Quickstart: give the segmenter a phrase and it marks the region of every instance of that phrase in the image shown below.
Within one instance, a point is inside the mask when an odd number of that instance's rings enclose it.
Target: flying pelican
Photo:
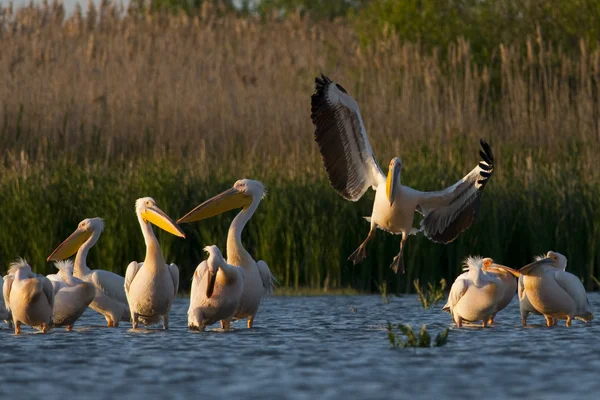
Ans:
[[[151,197],[137,198],[135,209],[146,245],[146,255],[143,263],[131,262],[127,268],[124,287],[131,312],[131,320],[133,329],[137,328],[138,323],[149,325],[157,323],[162,316],[164,330],[168,329],[168,317],[172,303],[178,291],[179,279],[179,270],[176,264],[166,265],[160,246],[152,228],[151,223],[174,235],[185,238],[185,234],[181,230],[159,207]]]
[[[71,331],[74,324],[83,314],[95,297],[96,289],[92,283],[86,282],[72,275],[74,267],[72,260],[57,261],[54,266],[60,271],[52,277],[51,282],[54,288],[54,303],[52,320],[55,327],[65,327],[67,331]]]
[[[311,119],[316,128],[315,137],[332,187],[347,200],[358,201],[370,186],[376,191],[372,215],[368,220],[370,224],[369,234],[360,246],[348,257],[355,265],[366,259],[366,244],[374,237],[377,228],[396,234],[402,234],[399,252],[390,266],[396,272],[404,272],[403,251],[408,235],[422,231],[431,240],[438,243],[449,243],[470,226],[475,219],[485,185],[493,172],[493,154],[489,145],[482,139],[480,155],[483,159],[472,171],[456,183],[444,190],[433,192],[421,192],[401,184],[402,161],[397,156],[391,160],[387,176],[383,173],[374,156],[357,103],[342,86],[323,76],[315,79],[316,91],[311,98]],[[423,215],[419,230],[412,228],[415,210]]]
[[[230,323],[238,308],[243,291],[244,282],[243,271],[240,267],[227,264],[217,246],[213,245],[203,248],[209,254],[208,259],[199,264],[193,276],[188,314],[188,325],[190,329],[204,331],[207,326],[219,321],[223,321],[224,329],[229,331]]]
[[[496,314],[508,306],[514,297],[517,291],[517,280],[520,276],[519,272],[511,268],[493,263],[492,265],[487,266],[483,265],[483,271],[489,274],[493,274],[503,282],[503,293],[502,297],[498,303],[496,310],[489,319],[488,324],[494,324],[494,319]]]
[[[8,275],[3,284],[3,296],[7,306],[11,310],[15,329],[15,334],[20,334],[21,330],[21,324],[25,324],[41,330],[43,333],[47,333],[51,327],[52,323],[52,313],[54,301],[54,296],[52,284],[45,276],[34,273],[25,259],[20,259],[10,264]]]
[[[11,328],[12,328],[12,315],[10,311],[5,304],[4,295],[0,297],[0,320],[4,320],[7,325]],[[4,287],[4,280],[2,276],[0,276],[0,286]]]
[[[241,242],[241,236],[243,229],[254,213],[266,192],[263,184],[258,181],[246,179],[236,181],[233,187],[203,203],[178,220],[178,223],[185,223],[197,221],[217,215],[236,208],[242,208],[241,212],[235,217],[228,231],[227,244],[227,263],[243,268],[244,282],[243,291],[239,306],[234,318],[235,320],[247,318],[247,327],[251,328],[263,296],[271,294],[276,281],[265,261],[256,262],[243,246]],[[222,321],[222,327],[226,328],[227,324]]]
[[[523,277],[522,284],[524,293],[533,308],[544,315],[548,326],[552,326],[555,319],[566,319],[566,326],[570,327],[573,318],[588,322],[593,319],[591,308],[585,289],[579,279],[574,275],[566,271],[567,258],[563,255],[553,251],[549,251],[544,258],[539,257],[536,261],[523,267],[519,271]]]
[[[492,266],[493,262],[492,258],[468,257],[465,261],[465,270],[468,272],[459,276],[452,285],[447,303],[443,308],[443,310],[450,312],[458,328],[462,327],[462,321],[473,322],[482,320],[482,326],[486,327],[493,314],[497,312],[499,303],[501,302],[504,294],[504,286],[502,282],[495,274],[483,272],[483,268]]]
[[[91,284],[96,288],[94,301],[88,306],[104,316],[109,327],[117,327],[120,321],[129,321],[130,313],[124,289],[124,278],[116,273],[100,269],[92,270],[86,265],[86,259],[89,251],[99,239],[104,228],[103,219],[97,218],[87,218],[80,222],[76,230],[50,254],[46,261],[61,261],[77,253],[74,262],[73,276]]]

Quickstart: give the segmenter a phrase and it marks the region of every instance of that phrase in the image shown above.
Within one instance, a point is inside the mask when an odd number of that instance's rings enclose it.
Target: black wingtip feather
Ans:
[[[489,164],[493,164],[494,159],[492,150],[489,144],[481,138],[480,139],[480,144],[482,148],[482,150],[480,150],[480,154],[483,159]]]

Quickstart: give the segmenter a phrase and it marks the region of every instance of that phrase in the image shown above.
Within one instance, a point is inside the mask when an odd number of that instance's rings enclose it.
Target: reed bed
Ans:
[[[245,230],[244,243],[257,258],[266,260],[283,287],[376,289],[376,282],[390,281],[390,291],[411,292],[413,279],[436,283],[443,277],[451,282],[460,270],[461,260],[469,254],[488,256],[513,267],[523,266],[535,255],[553,249],[569,257],[569,270],[582,278],[590,290],[600,257],[600,170],[597,166],[600,147],[598,84],[600,52],[588,53],[583,42],[577,58],[554,50],[540,38],[525,38],[522,44],[501,46],[485,66],[473,64],[468,42],[457,42],[442,52],[428,52],[389,33],[365,48],[351,27],[340,21],[315,23],[295,15],[283,20],[221,15],[207,5],[197,16],[134,12],[105,2],[100,8],[65,19],[62,7],[56,4],[0,11],[0,198],[2,225],[0,229],[0,266],[22,255],[41,273],[53,270],[44,258],[86,217],[101,216],[107,222],[104,234],[89,256],[88,265],[121,273],[131,260],[144,258],[144,246],[133,208],[136,197],[151,196],[175,219],[243,176],[263,181],[270,192]],[[384,167],[395,154],[404,159],[403,183],[422,190],[436,190],[459,179],[476,164],[479,136],[491,142],[498,165],[484,196],[476,224],[449,246],[432,243],[420,236],[410,238],[405,255],[407,275],[397,277],[387,268],[398,248],[399,238],[380,232],[368,251],[368,260],[355,268],[345,259],[367,234],[368,224],[360,217],[371,214],[372,191],[356,204],[345,201],[330,188],[313,138],[310,105],[314,76],[322,72],[339,82],[358,100],[375,153]],[[165,257],[181,266],[184,290],[198,262],[203,259],[202,246],[215,243],[223,249],[233,212],[206,221],[182,226],[189,235],[187,241],[159,232]]]

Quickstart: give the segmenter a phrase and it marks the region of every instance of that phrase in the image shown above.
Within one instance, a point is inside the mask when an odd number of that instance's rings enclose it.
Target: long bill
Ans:
[[[549,258],[545,258],[543,259],[537,260],[523,267],[518,270],[520,274],[524,275],[528,275],[531,271],[533,269],[543,264],[553,261]]]
[[[391,207],[395,201],[396,185],[398,180],[398,176],[400,172],[400,163],[395,160],[394,161],[391,168],[388,171],[386,183],[386,194]]]
[[[93,232],[83,230],[78,228],[66,239],[48,256],[47,261],[55,260],[56,261],[60,261],[70,257],[77,252],[82,245],[92,236]]]
[[[142,216],[145,222],[149,222],[166,231],[176,236],[180,237],[185,238],[185,234],[177,224],[161,210],[157,206],[153,206],[148,208],[143,212]]]
[[[234,188],[231,188],[223,192],[204,202],[189,212],[177,221],[179,223],[185,223],[198,221],[212,217],[233,209],[249,207],[252,202],[252,196],[246,194]]]
[[[517,278],[521,275],[519,271],[504,265],[494,263],[490,266],[484,266],[483,269],[484,271],[493,273],[497,273],[500,271],[504,271],[512,275]]]

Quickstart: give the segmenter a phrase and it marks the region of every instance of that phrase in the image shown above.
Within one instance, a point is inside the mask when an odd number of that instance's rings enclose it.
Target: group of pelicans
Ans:
[[[185,234],[177,224],[198,221],[235,209],[243,209],[234,219],[228,231],[226,261],[216,245],[204,247],[209,257],[200,263],[193,274],[188,319],[190,329],[201,330],[219,321],[223,329],[228,330],[232,320],[247,319],[247,326],[251,329],[262,298],[272,292],[276,280],[264,260],[256,262],[241,244],[241,233],[265,194],[264,185],[258,181],[243,179],[236,182],[232,188],[206,201],[175,222],[164,213],[150,197],[137,199],[135,208],[147,249],[144,262],[130,262],[124,277],[102,269],[91,270],[86,263],[88,251],[99,240],[104,222],[99,218],[84,219],[78,227],[47,259],[55,261],[59,273],[45,276],[34,273],[25,260],[20,259],[11,264],[3,283],[3,305],[0,300],[0,318],[13,325],[16,334],[23,323],[46,332],[53,326],[64,326],[69,331],[88,306],[104,316],[108,326],[115,327],[122,321],[131,321],[134,330],[139,324],[150,325],[162,321],[164,329],[168,329],[168,316],[179,285],[179,268],[174,264],[166,264],[152,224],[174,235],[185,238]],[[465,176],[453,185],[440,191],[422,192],[401,184],[402,161],[397,156],[390,161],[388,173],[384,174],[374,156],[358,105],[342,86],[323,75],[315,79],[316,89],[311,98],[311,118],[315,128],[314,134],[331,186],[345,199],[357,202],[370,187],[376,190],[368,236],[348,259],[356,264],[365,259],[367,244],[374,238],[377,228],[401,236],[399,251],[389,266],[397,273],[404,273],[403,251],[409,235],[421,233],[436,243],[450,243],[473,224],[478,211],[483,191],[494,170],[494,157],[490,146],[481,139],[481,161]],[[549,325],[565,318],[569,326],[573,318],[589,320],[593,317],[581,282],[573,275],[566,272],[566,257],[550,251],[547,256],[517,271],[494,263],[490,258],[469,258],[466,262],[467,271],[458,277],[452,287],[446,309],[460,328],[463,322],[492,322],[494,315],[509,303],[518,287],[524,325],[529,311],[545,315]],[[415,211],[422,215],[419,228],[413,228]],[[76,254],[74,261],[67,259]]]

